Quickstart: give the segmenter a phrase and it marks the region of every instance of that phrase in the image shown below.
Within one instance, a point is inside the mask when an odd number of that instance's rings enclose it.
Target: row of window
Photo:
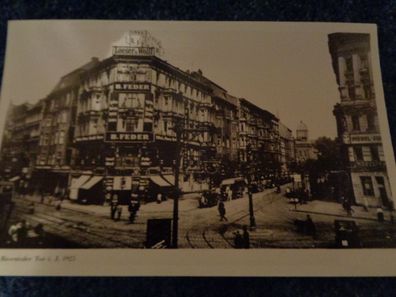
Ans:
[[[349,148],[353,150],[353,155],[350,155],[350,161],[382,161],[383,159],[383,155],[382,146],[378,145],[372,145],[368,146],[354,146],[353,148]]]
[[[372,178],[371,176],[361,176],[360,179],[363,191],[363,194],[366,196],[374,196],[374,190]],[[385,184],[384,177],[380,176],[375,176],[376,183],[381,187],[385,187]]]
[[[348,132],[353,132],[353,131],[357,132],[376,131],[377,129],[376,119],[376,115],[372,114],[368,114],[364,115],[352,115],[350,116],[351,122],[351,126],[349,126],[347,121],[345,119],[344,122],[344,126]]]
[[[61,145],[65,143],[65,132],[63,131],[58,131],[53,135],[42,134],[40,138],[39,145],[42,146],[53,145],[60,144]]]

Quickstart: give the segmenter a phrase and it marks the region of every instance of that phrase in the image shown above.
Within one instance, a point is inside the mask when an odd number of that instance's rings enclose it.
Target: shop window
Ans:
[[[361,161],[363,160],[363,156],[362,147],[357,146],[357,147],[354,148],[355,154],[355,158],[357,161]]]
[[[356,131],[360,131],[360,129],[359,116],[355,115],[353,115],[352,118],[352,122],[353,130]]]
[[[361,176],[360,179],[361,179],[361,183],[363,191],[363,194],[366,196],[374,196],[374,192],[373,187],[372,180],[370,176]]]
[[[375,129],[375,116],[373,115],[367,115],[367,124],[368,128],[366,128],[370,131],[376,130]]]
[[[108,122],[108,131],[117,131],[117,123],[115,122]]]
[[[62,130],[59,134],[59,144],[64,144],[65,132],[63,131]]]
[[[356,96],[355,87],[353,84],[348,84],[348,94],[350,99],[353,100],[354,100]]]
[[[378,161],[380,160],[379,156],[378,147],[376,146],[371,146],[370,148],[371,156],[373,161]]]
[[[385,186],[384,178],[381,176],[376,176],[375,178],[378,185],[383,186]]]
[[[166,121],[164,121],[164,132],[167,132],[168,130],[168,122]]]
[[[361,68],[368,68],[368,56],[366,55],[362,55],[361,57],[360,55],[361,64]]]
[[[348,57],[348,59],[347,57],[345,61],[346,63],[346,71],[349,72],[353,72],[353,62],[352,57]]]
[[[132,132],[136,130],[137,128],[137,121],[134,119],[129,119],[129,118],[124,121],[125,125],[125,130],[128,132]]]
[[[152,123],[144,123],[143,127],[143,131],[146,132],[152,132],[153,127],[151,126],[153,126]]]
[[[364,95],[366,99],[370,99],[371,97],[371,87],[370,85],[366,83],[366,84],[363,85],[363,87]]]

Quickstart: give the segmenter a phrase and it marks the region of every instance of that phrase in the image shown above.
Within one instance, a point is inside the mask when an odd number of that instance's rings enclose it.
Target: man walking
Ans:
[[[243,248],[248,249],[250,248],[250,236],[246,225],[244,225],[243,228]]]
[[[224,221],[222,220],[228,221],[226,217],[225,218],[226,211],[223,201],[220,201],[218,206],[218,210],[220,217],[220,221]]]

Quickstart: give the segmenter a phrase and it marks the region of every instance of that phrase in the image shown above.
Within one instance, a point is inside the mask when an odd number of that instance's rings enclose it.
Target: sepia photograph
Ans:
[[[13,22],[8,38],[0,117],[0,249],[338,249],[395,248],[396,243],[394,159],[381,84],[376,38],[372,30],[338,30],[336,26],[267,26],[262,23],[251,24],[196,22],[65,22]]]

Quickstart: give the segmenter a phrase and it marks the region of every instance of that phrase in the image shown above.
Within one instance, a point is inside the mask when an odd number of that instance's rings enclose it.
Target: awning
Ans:
[[[168,187],[173,186],[163,178],[160,176],[151,176],[149,177],[151,181],[161,187]]]
[[[244,181],[244,178],[242,177],[235,177],[237,178],[232,178],[226,179],[221,182],[221,186],[230,185],[231,185],[237,182]]]
[[[164,178],[169,184],[174,185],[175,185],[175,179],[174,175],[163,175]]]
[[[15,182],[19,180],[20,180],[20,176],[16,176],[8,180],[11,182]]]
[[[81,176],[77,178],[73,178],[71,181],[70,191],[69,196],[70,199],[78,199],[78,193],[79,189],[83,184],[89,180],[91,176],[89,175],[81,175]]]
[[[132,188],[132,177],[130,176],[114,176],[113,181],[113,190],[119,191],[126,190],[131,190]]]
[[[94,176],[92,177],[85,183],[79,188],[81,189],[88,190],[90,189],[101,181],[102,181],[103,177],[101,176]]]

